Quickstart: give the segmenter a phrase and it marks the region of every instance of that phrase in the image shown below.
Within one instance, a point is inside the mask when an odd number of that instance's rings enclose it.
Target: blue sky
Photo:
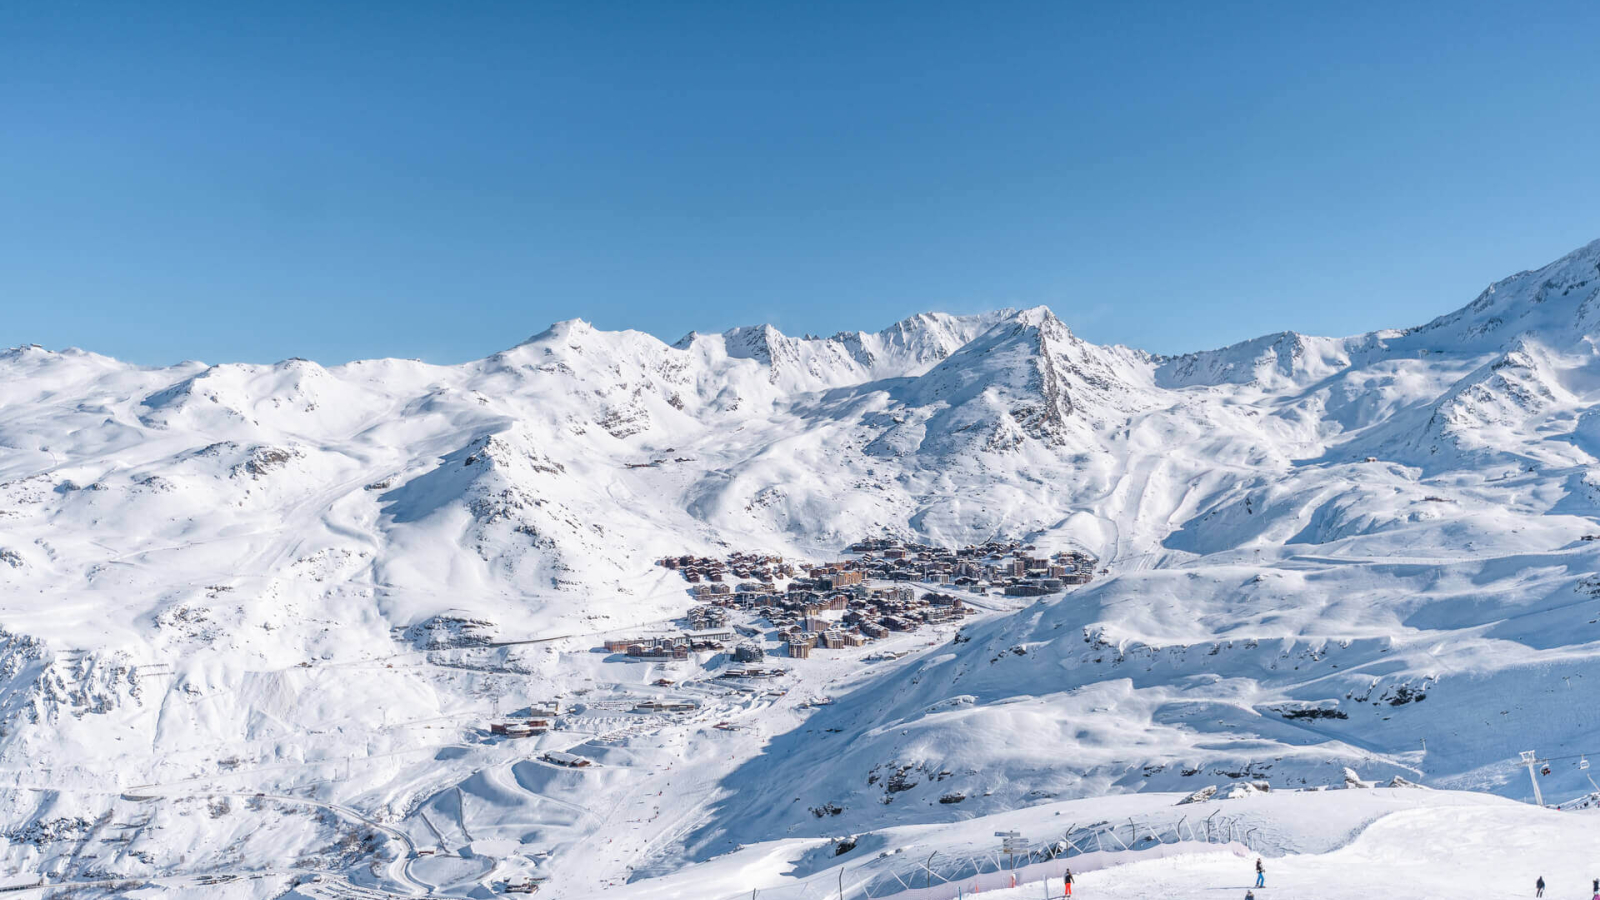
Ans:
[[[1007,3],[396,3],[37,3],[0,6],[0,344],[76,345],[143,363],[402,356],[447,363],[484,356],[571,316],[666,338],[769,320],[791,334],[880,327],[915,312],[1047,304],[1084,337],[1168,352],[1202,349],[1282,329],[1337,335],[1418,323],[1470,301],[1488,282],[1600,238],[1600,8],[1592,4]]]

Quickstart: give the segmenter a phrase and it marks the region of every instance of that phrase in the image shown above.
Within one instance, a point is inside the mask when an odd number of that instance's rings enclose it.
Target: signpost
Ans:
[[[1009,868],[1015,871],[1015,855],[1019,853],[1027,854],[1031,845],[1031,841],[1021,837],[1020,832],[1012,831],[995,832],[994,834],[1002,839],[1001,851],[1009,857]]]

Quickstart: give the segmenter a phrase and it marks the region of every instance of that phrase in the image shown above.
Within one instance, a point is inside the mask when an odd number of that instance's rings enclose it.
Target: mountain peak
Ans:
[[[1060,320],[1047,305],[1038,305],[1031,307],[1014,311],[1009,318],[1015,322],[1033,327],[1044,327],[1051,323],[1062,325]]]
[[[750,358],[771,365],[793,341],[772,325],[763,323],[757,325],[739,326],[726,330],[722,335],[728,355],[734,358]]]
[[[584,319],[575,317],[553,323],[545,330],[526,339],[522,344],[530,344],[547,340],[562,340],[581,337],[593,333],[595,329],[591,323]]]
[[[1543,335],[1545,342],[1557,346],[1600,331],[1600,240],[1593,241],[1538,269],[1523,271],[1489,285],[1471,304],[1404,333],[1416,342],[1443,343],[1453,349],[1488,350],[1507,346],[1520,334],[1534,332]]]

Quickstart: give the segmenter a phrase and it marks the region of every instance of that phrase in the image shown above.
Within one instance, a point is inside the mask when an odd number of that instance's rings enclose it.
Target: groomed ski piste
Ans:
[[[962,889],[951,860],[994,857],[1003,831],[1037,849],[1065,839],[1086,896],[1243,896],[1256,852],[1265,856],[1271,890],[1307,897],[1525,896],[1542,874],[1554,895],[1586,896],[1595,862],[1588,763],[1600,740],[1600,255],[1600,242],[1492,285],[1465,307],[1420,326],[1336,339],[1286,333],[1172,358],[1081,340],[1051,309],[917,316],[881,331],[795,339],[763,325],[675,342],[564,321],[493,357],[453,367],[411,361],[135,366],[84,351],[20,347],[0,356],[0,873],[25,891],[75,889],[82,897],[481,897],[529,886],[548,897],[816,897]],[[825,564],[865,537],[954,548],[1017,540],[1040,557],[1079,551],[1095,561],[1093,581],[1027,598],[931,572],[903,586],[959,594],[972,614],[790,658],[776,623],[741,610],[732,622],[782,674],[738,679],[731,645],[654,660],[604,648],[613,639],[684,632],[691,583],[662,560],[750,553]],[[1536,809],[1522,752],[1533,751],[1546,804]],[[503,726],[548,719],[522,737]],[[1212,785],[1213,799],[1176,802]]]
[[[1463,896],[1495,898],[1532,897],[1537,878],[1547,881],[1546,897],[1588,898],[1600,869],[1600,814],[1544,809],[1479,793],[1408,788],[1360,788],[1345,790],[1282,792],[1180,805],[1183,794],[1152,793],[1059,802],[944,826],[910,826],[886,830],[869,846],[830,860],[834,845],[812,841],[781,841],[752,846],[674,875],[640,884],[626,896],[666,900],[750,896],[751,885],[767,884],[757,898],[837,897],[842,883],[846,896],[898,896],[907,899],[973,895],[1000,900],[1063,896],[1059,867],[1073,869],[1075,897],[1145,900],[1153,898],[1242,898],[1249,889],[1259,896],[1330,900],[1442,900]],[[1139,835],[1140,849],[1124,850],[1106,838],[1107,850],[1059,858],[1046,881],[1024,869],[1015,888],[986,886],[1005,882],[1006,869],[981,878],[955,878],[950,859],[999,858],[1000,831],[1045,838],[1100,822],[1126,839]],[[1189,825],[1223,817],[1232,820],[1236,837],[1252,829],[1252,844],[1179,840],[1170,829],[1185,816]],[[1255,860],[1265,862],[1266,889],[1255,889]],[[882,875],[897,872],[904,888]]]

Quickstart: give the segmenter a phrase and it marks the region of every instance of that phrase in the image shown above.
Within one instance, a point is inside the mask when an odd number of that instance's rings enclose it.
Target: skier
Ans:
[[[1545,889],[1545,882],[1541,874],[1536,881],[1536,897],[1542,897]]]
[[[1073,891],[1074,877],[1070,868],[1067,868],[1064,877],[1064,897],[1068,898],[1072,897]]]
[[[1260,888],[1264,888],[1264,868],[1262,860],[1258,857],[1256,861],[1255,866],[1257,877],[1255,887]]]

